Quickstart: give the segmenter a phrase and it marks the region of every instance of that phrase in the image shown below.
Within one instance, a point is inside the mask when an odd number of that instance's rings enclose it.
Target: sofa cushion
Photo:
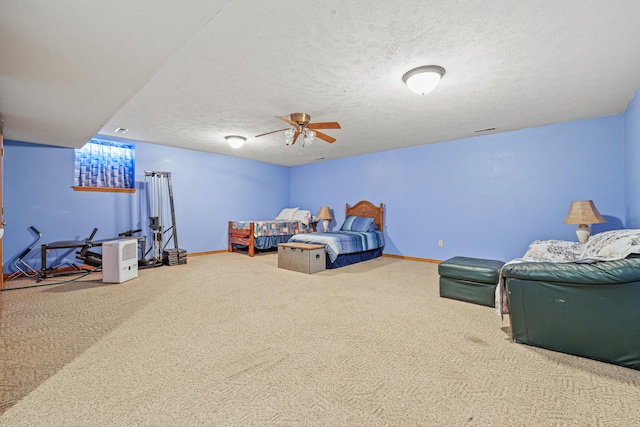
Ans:
[[[601,285],[640,282],[640,258],[628,258],[620,260],[590,264],[541,262],[507,263],[502,270],[502,275],[507,278],[513,278],[523,280],[582,285]]]

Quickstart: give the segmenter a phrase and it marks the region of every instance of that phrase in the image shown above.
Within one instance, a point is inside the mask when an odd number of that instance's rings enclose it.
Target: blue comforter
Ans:
[[[338,255],[356,253],[384,247],[384,237],[383,233],[378,231],[368,232],[338,231],[333,232],[300,234],[291,237],[288,242],[294,242],[318,244],[324,245],[332,263],[335,261]]]

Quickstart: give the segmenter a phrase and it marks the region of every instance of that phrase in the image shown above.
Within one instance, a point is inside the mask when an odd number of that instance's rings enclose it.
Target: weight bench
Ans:
[[[99,229],[95,228],[88,239],[82,240],[58,241],[41,245],[41,268],[38,275],[40,280],[46,278],[49,273],[58,268],[67,265],[77,271],[82,271],[75,263],[68,261],[52,267],[47,267],[47,251],[51,249],[70,249],[77,248],[81,249],[75,253],[80,254],[86,254],[88,250],[92,245],[92,240]]]

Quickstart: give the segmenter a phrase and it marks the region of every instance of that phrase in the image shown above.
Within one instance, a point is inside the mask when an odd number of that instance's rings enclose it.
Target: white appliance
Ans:
[[[107,241],[102,244],[102,261],[103,283],[121,283],[129,280],[138,277],[137,239],[124,239],[122,240]]]

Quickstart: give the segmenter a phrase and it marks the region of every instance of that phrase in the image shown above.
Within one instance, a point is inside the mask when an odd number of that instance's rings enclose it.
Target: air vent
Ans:
[[[488,132],[496,130],[496,128],[494,127],[490,128],[489,128],[477,130],[473,131],[476,133],[481,133]]]
[[[120,127],[116,129],[115,130],[116,133],[120,133],[122,134],[126,133],[129,129]]]

